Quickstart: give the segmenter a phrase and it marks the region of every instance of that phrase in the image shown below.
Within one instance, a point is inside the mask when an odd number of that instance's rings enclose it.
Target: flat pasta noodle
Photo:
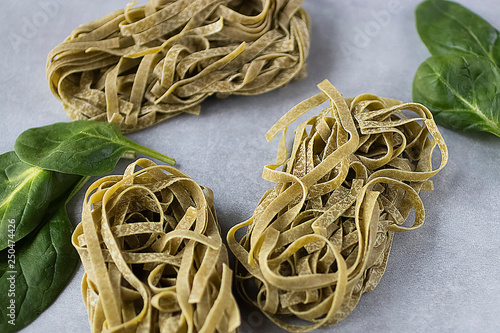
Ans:
[[[429,179],[446,165],[448,158],[447,147],[428,109],[418,103],[405,103],[368,94],[345,100],[331,83],[326,80],[318,85],[320,93],[300,103],[281,118],[265,135],[269,141],[282,130],[283,135],[279,145],[276,164],[264,167],[263,178],[277,184],[264,194],[250,219],[233,227],[227,235],[228,244],[236,258],[235,277],[239,292],[281,328],[293,332],[304,332],[336,323],[346,317],[357,304],[362,293],[373,290],[384,273],[394,233],[418,228],[424,221],[424,208],[418,191],[434,189]],[[289,124],[311,109],[326,103],[330,104],[322,111],[296,128],[292,151],[287,159],[285,134]],[[441,154],[439,168],[433,169],[433,152],[437,146]],[[286,315],[304,320],[307,324],[285,320]],[[240,240],[236,240],[236,231],[247,228]],[[414,210],[414,223],[404,223]]]
[[[63,42],[55,47],[48,55],[46,72],[49,85],[54,95],[61,100],[71,119],[90,119],[118,123],[124,133],[138,130],[184,112],[199,114],[201,102],[210,95],[225,97],[232,94],[251,95],[263,93],[285,85],[293,79],[298,79],[306,75],[305,62],[310,46],[310,26],[308,16],[301,6],[302,0],[151,0],[145,6],[133,7],[137,2],[130,2],[124,10],[118,10],[102,18],[80,26]]]
[[[82,220],[73,233],[72,241],[81,258],[85,271],[82,283],[82,290],[90,321],[92,332],[236,332],[240,324],[240,314],[232,292],[232,272],[228,265],[227,251],[221,239],[211,190],[200,185],[175,168],[156,164],[148,159],[139,159],[127,167],[123,176],[106,176],[92,184],[86,192],[82,213]]]

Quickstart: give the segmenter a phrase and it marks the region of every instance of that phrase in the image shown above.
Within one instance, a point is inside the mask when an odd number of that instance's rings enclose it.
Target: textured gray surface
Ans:
[[[280,116],[297,103],[317,92],[316,84],[327,77],[346,97],[368,92],[410,102],[413,76],[417,68],[429,55],[417,34],[414,23],[415,0],[306,0],[305,5],[312,20],[312,47],[308,61],[308,77],[262,96],[232,97],[220,100],[213,98],[203,102],[201,116],[184,115],[129,136],[133,140],[176,158],[180,169],[199,182],[212,188],[215,193],[218,216],[224,232],[231,226],[248,218],[261,196],[271,185],[260,177],[264,165],[273,162],[278,140],[267,144],[263,135]],[[450,150],[450,161],[446,168],[434,178],[436,191],[421,193],[427,214],[425,223],[420,229],[396,235],[386,272],[377,288],[371,293],[363,295],[357,308],[343,322],[318,332],[358,332],[365,330],[376,332],[500,332],[500,265],[500,204],[500,139],[490,134],[463,134],[441,129]],[[47,53],[70,33],[77,25],[100,17],[125,5],[125,1],[99,1],[25,0],[4,2],[0,17],[2,56],[0,63],[0,134],[0,152],[12,150],[15,138],[25,129],[68,120],[60,102],[52,96],[45,80],[45,62]],[[80,267],[71,283],[52,306],[22,332],[89,332],[86,310],[80,292],[80,282],[83,271]],[[255,311],[242,307],[242,333],[280,331]],[[465,5],[499,27],[500,2],[496,0],[461,0]],[[75,225],[79,219],[81,195],[71,202],[70,213]],[[126,165],[123,161],[115,172],[121,172]]]

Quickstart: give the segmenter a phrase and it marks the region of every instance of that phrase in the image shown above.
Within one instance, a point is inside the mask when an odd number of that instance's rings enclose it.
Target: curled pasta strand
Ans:
[[[279,145],[276,163],[265,167],[262,177],[275,183],[274,188],[267,191],[258,204],[251,218],[231,228],[227,236],[228,245],[236,257],[235,276],[239,293],[283,329],[294,332],[306,332],[322,326],[332,325],[346,317],[357,304],[362,293],[373,290],[384,273],[394,233],[415,229],[421,226],[425,218],[424,206],[418,192],[434,188],[429,179],[443,169],[449,159],[447,147],[428,109],[420,104],[401,102],[368,94],[346,99],[326,80],[318,85],[320,92],[291,109],[265,135],[269,141],[281,131],[283,135]],[[320,113],[297,127],[292,149],[288,157],[284,136],[290,124],[308,111],[327,102],[327,106]],[[285,321],[283,315],[294,316],[309,323],[302,326]],[[439,166],[434,167],[432,161],[436,147],[441,152]],[[236,232],[247,229],[243,237],[237,241]],[[405,222],[414,210],[414,223]]]
[[[74,231],[72,241],[80,256],[86,272],[82,282],[82,290],[93,332],[217,332],[221,333],[236,332],[240,322],[239,311],[231,290],[232,272],[228,265],[227,251],[221,239],[211,190],[201,186],[181,172],[172,167],[157,165],[148,159],[139,159],[126,169],[123,176],[108,176],[100,179],[90,186],[85,195],[81,222]]]
[[[136,131],[184,112],[199,114],[201,101],[212,95],[223,97],[233,94],[246,95],[260,94],[280,87],[292,80],[302,78],[306,73],[305,62],[310,46],[310,26],[307,14],[301,6],[302,0],[196,0],[192,1],[180,0],[157,1],[150,0],[145,6],[134,7],[135,1],[128,4],[124,10],[118,10],[102,18],[83,25],[77,28],[48,54],[46,73],[51,91],[61,101],[71,119],[91,119],[118,123],[124,132]]]

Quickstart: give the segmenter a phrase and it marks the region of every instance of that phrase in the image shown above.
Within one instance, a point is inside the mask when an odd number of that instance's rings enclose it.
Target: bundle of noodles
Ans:
[[[95,182],[87,191],[82,214],[82,220],[73,234],[73,244],[77,248],[86,272],[81,285],[93,332],[235,332],[240,324],[239,311],[231,290],[232,272],[227,265],[227,252],[221,241],[213,201],[213,195],[209,188],[202,187],[175,168],[157,165],[146,159],[140,159],[128,167],[123,176],[107,176]],[[143,167],[140,171],[135,171],[136,166]]]
[[[418,191],[433,189],[432,182],[428,179],[444,167],[448,158],[447,148],[428,109],[416,103],[403,103],[366,94],[346,101],[327,80],[318,85],[321,92],[299,104],[279,120],[267,135],[268,140],[283,130],[276,164],[267,166],[263,173],[263,178],[276,183],[275,187],[265,193],[250,219],[232,228],[228,235],[228,245],[237,258],[236,278],[239,291],[280,327],[295,332],[303,332],[338,322],[350,313],[357,303],[362,293],[370,291],[376,286],[384,272],[394,233],[418,228],[424,222],[424,209]],[[284,136],[287,126],[302,114],[328,100],[329,106],[297,128],[290,158],[285,162],[287,156]],[[431,160],[436,146],[441,150],[440,168],[433,169]],[[306,325],[285,321],[281,315],[288,315],[310,322]],[[246,233],[238,243],[235,237],[236,231],[248,225]],[[415,218],[411,226],[404,223],[414,208]],[[283,171],[276,169],[284,164]]]
[[[119,123],[123,132],[136,131],[183,112],[199,113],[201,101],[213,94],[222,97],[232,94],[250,95],[263,93],[284,85],[292,79],[297,79],[305,75],[305,62],[309,49],[309,20],[299,0],[152,0],[145,5],[133,9],[134,2],[129,3],[124,10],[116,11],[102,18],[76,28],[68,38],[49,53],[47,63],[47,78],[53,94],[62,101],[67,112],[72,119],[92,119]]]

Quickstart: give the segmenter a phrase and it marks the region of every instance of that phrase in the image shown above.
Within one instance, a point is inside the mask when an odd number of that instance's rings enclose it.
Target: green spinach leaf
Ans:
[[[6,333],[18,331],[38,317],[57,297],[72,277],[79,262],[78,256],[71,243],[72,225],[67,214],[65,204],[61,204],[55,214],[48,218],[38,231],[0,253],[0,265],[2,269],[0,277],[0,316],[0,331]]]
[[[436,0],[427,0],[418,5],[415,12],[417,29],[421,39],[427,47],[432,55],[438,55],[454,53],[467,55],[474,54],[485,56],[498,66],[500,66],[500,32],[481,17],[462,6],[452,1]]]
[[[96,176],[112,172],[122,155],[131,150],[152,157],[169,164],[175,165],[175,160],[160,153],[131,141],[122,135],[118,126],[110,123],[84,120],[56,124],[41,127],[28,129],[17,138],[15,145],[15,150],[21,160],[27,163],[45,169],[70,174],[75,174],[87,176]]]
[[[413,100],[427,106],[433,113],[437,123],[444,126],[455,130],[472,131],[487,131],[500,137],[500,32],[479,16],[460,5],[451,1],[439,0],[425,0],[415,10],[417,29],[422,40],[432,55],[418,69],[413,80]]]
[[[71,188],[80,180],[81,176],[62,174],[45,170],[38,167],[29,165],[21,161],[14,152],[8,152],[0,156],[0,250],[5,249],[10,241],[17,242],[36,228],[46,213],[53,212],[51,204],[59,199],[67,190]]]
[[[421,64],[416,73],[413,85],[413,101],[424,104],[432,111],[437,122],[451,129],[469,131],[488,131],[500,137],[500,69],[487,59],[481,56],[448,54],[449,55],[435,56],[431,57]]]

